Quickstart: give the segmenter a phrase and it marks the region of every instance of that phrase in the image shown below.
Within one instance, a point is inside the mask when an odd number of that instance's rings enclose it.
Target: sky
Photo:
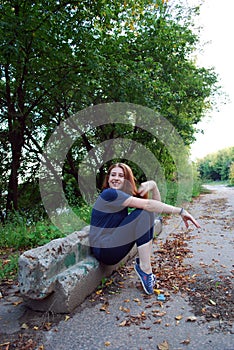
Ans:
[[[201,43],[204,43],[202,53],[196,53],[197,60],[197,64],[206,68],[214,67],[215,71],[219,76],[219,83],[222,87],[222,91],[227,95],[226,105],[223,102],[225,98],[221,98],[217,101],[218,111],[214,110],[208,113],[206,117],[197,125],[197,129],[203,129],[204,134],[196,134],[196,141],[191,147],[191,159],[194,160],[202,158],[208,154],[214,153],[225,148],[234,146],[234,77],[233,70],[234,60],[233,45],[234,23],[233,15],[234,11],[234,0],[203,0],[199,17],[198,22],[203,28],[200,34]],[[189,3],[198,4],[199,0],[187,0]]]

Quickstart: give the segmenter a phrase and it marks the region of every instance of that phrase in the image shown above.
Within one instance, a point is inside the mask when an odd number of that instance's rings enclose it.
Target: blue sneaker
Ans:
[[[147,274],[141,270],[141,269],[139,265],[139,258],[136,258],[136,263],[134,267],[135,270],[140,279],[141,282],[144,290],[146,293],[147,294],[153,294],[154,292],[153,288],[156,282],[156,279],[153,273]]]

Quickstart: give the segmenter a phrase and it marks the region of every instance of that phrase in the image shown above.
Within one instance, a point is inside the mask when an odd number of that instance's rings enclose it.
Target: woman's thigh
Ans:
[[[135,209],[127,216],[123,219],[119,226],[114,229],[110,234],[108,238],[104,247],[114,248],[115,247],[125,246],[133,242],[135,243],[139,239],[143,236],[151,233],[153,230],[155,214],[139,209]]]

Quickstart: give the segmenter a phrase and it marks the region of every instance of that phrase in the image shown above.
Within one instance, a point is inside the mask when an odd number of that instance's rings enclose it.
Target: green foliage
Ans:
[[[197,168],[197,166],[194,162],[193,165],[193,189],[192,196],[195,197],[199,196],[199,195],[202,191],[202,181],[200,177],[200,174]]]
[[[6,260],[2,259],[1,261],[0,259],[0,281],[3,279],[14,278],[18,271],[18,259],[19,255],[17,253],[13,253],[15,254],[10,255],[8,259]]]
[[[103,289],[105,287],[106,283],[108,280],[108,278],[104,277],[103,277],[100,284],[97,288],[99,290]]]
[[[90,221],[91,212],[92,208],[89,206],[85,204],[83,204],[83,205],[72,208],[62,210],[58,213],[53,214],[51,218],[53,222],[60,230],[66,234],[69,234],[75,231],[80,230],[85,226],[89,225]]]
[[[169,181],[171,182],[167,182],[167,194],[165,202],[171,205],[175,205],[178,191],[178,187],[177,182]]]
[[[231,165],[234,161],[234,147],[230,147],[219,151],[213,154],[208,155],[202,159],[197,162],[198,170],[200,173],[201,179],[204,180],[223,181],[227,181],[230,177]]]
[[[28,249],[45,244],[49,242],[53,239],[59,238],[65,236],[57,228],[48,221],[40,221],[33,223],[29,225],[26,219],[18,214],[12,217],[4,224],[0,224],[0,247],[13,247],[16,249]]]
[[[234,186],[234,162],[233,162],[230,167],[229,176],[229,182],[231,186]]]
[[[2,45],[0,55],[1,68],[0,95],[2,106],[0,118],[1,131],[0,174],[4,180],[0,205],[2,210],[20,209],[26,203],[19,202],[18,183],[19,178],[24,182],[35,179],[44,145],[57,126],[72,114],[89,106],[107,102],[129,102],[149,107],[157,111],[167,118],[176,128],[187,146],[192,143],[195,126],[201,119],[207,109],[211,107],[213,94],[217,92],[217,77],[213,70],[196,67],[190,56],[198,42],[198,37],[192,32],[193,19],[198,10],[185,10],[179,5],[167,1],[133,0],[121,2],[104,0],[75,2],[67,1],[45,1],[35,2],[19,0],[20,1],[4,1],[2,5],[0,35]],[[101,141],[120,136],[136,139],[155,151],[158,160],[164,164],[168,179],[175,170],[169,154],[156,139],[121,126],[116,128],[99,130],[88,130],[82,140],[78,140],[67,156],[67,161],[64,167],[64,187],[73,206],[80,195],[78,186],[72,186],[77,180],[79,166],[85,154]],[[36,191],[33,200],[37,200]]]
[[[66,232],[62,233],[59,229],[48,220],[44,219],[36,222],[32,222],[32,215],[26,216],[21,215],[17,212],[13,213],[4,224],[0,224],[0,255],[7,255],[7,259],[0,259],[0,279],[13,278],[16,276],[18,269],[18,259],[20,252],[40,246],[50,242],[51,240],[64,237],[67,234],[71,233],[84,227],[85,224],[89,224],[90,220],[91,207],[83,205],[85,206],[75,208],[74,210],[80,219],[80,225],[75,227],[69,226]],[[62,216],[67,214],[61,214]]]
[[[88,225],[90,224],[91,215],[92,207],[88,205],[83,205],[83,206],[75,208],[74,207],[74,211],[79,218]]]

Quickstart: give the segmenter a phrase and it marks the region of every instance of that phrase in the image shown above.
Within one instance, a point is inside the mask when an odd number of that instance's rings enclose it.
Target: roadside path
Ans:
[[[161,304],[157,302],[156,295],[152,297],[144,297],[140,286],[132,268],[133,262],[128,265],[129,269],[123,280],[123,287],[120,294],[106,295],[95,304],[90,297],[77,311],[72,318],[65,322],[61,322],[58,327],[47,332],[44,344],[46,350],[64,349],[85,350],[100,350],[107,349],[111,350],[130,349],[143,350],[160,348],[177,350],[181,349],[234,350],[233,319],[233,292],[231,287],[234,259],[233,251],[234,217],[234,189],[219,186],[210,194],[202,195],[191,204],[189,209],[203,226],[201,230],[192,229],[189,233],[193,238],[187,242],[192,254],[183,261],[191,267],[190,276],[196,275],[194,284],[191,288],[193,292],[187,293],[183,290],[175,294],[170,291],[166,302]],[[173,218],[168,221],[154,248],[157,255],[157,250],[166,240],[171,232],[172,240],[175,233],[181,234],[185,230],[181,224],[178,228],[178,218]],[[197,321],[188,321],[188,319],[193,320],[195,316]]]
[[[111,280],[96,293],[87,298],[85,302],[71,314],[62,316],[62,321],[56,323],[56,315],[37,315],[26,312],[16,319],[17,325],[8,327],[7,334],[11,337],[23,323],[29,326],[31,339],[37,339],[28,350],[128,350],[152,350],[156,349],[171,350],[234,350],[234,331],[233,290],[234,256],[233,252],[234,238],[234,188],[227,188],[223,186],[210,187],[211,193],[202,195],[189,204],[189,210],[200,223],[202,228],[198,230],[192,228],[187,232],[179,219],[174,217],[166,220],[163,231],[154,244],[154,252],[152,262],[159,281],[158,288],[162,290],[166,298],[166,302],[158,302],[156,293],[152,296],[145,296],[133,269],[134,261],[130,261],[127,265],[114,274]],[[19,304],[19,309],[15,308],[15,316],[23,306]],[[6,323],[6,312],[4,318]]]

